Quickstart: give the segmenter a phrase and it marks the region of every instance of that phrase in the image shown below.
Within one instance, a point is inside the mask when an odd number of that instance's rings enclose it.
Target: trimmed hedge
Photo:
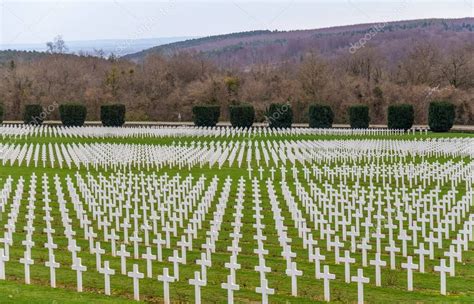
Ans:
[[[23,118],[25,124],[36,125],[41,125],[43,122],[46,116],[44,110],[42,106],[38,104],[27,104],[25,106]]]
[[[452,127],[454,123],[455,115],[455,107],[452,103],[445,101],[435,101],[430,103],[429,108],[429,114],[428,121],[430,129],[435,132],[445,132],[449,131]]]
[[[3,107],[4,106],[0,105],[0,123],[3,123],[3,119],[4,113]]]
[[[100,116],[103,126],[112,127],[122,127],[125,122],[125,116],[126,110],[125,105],[121,104],[112,104],[108,105],[102,105],[101,107]]]
[[[59,106],[60,117],[63,125],[66,126],[83,126],[86,118],[87,112],[87,110],[85,106],[81,104],[63,104]]]
[[[290,128],[292,124],[293,120],[293,112],[291,106],[288,104],[271,104],[267,111],[266,115],[269,122],[269,127],[274,128]]]
[[[311,104],[309,107],[309,128],[331,128],[333,123],[334,118],[334,114],[330,106],[326,105],[318,104]]]
[[[229,108],[230,117],[230,121],[233,127],[237,127],[248,128],[252,126],[254,122],[255,118],[255,110],[253,106],[251,105],[230,105]]]
[[[387,112],[387,124],[389,129],[401,129],[406,130],[410,129],[413,125],[414,119],[414,109],[412,105],[408,104],[398,104],[396,105],[389,105]]]
[[[349,108],[349,116],[350,124],[351,128],[361,129],[365,129],[369,127],[370,118],[369,113],[369,107],[366,105],[354,105]]]
[[[216,126],[220,116],[220,106],[216,105],[197,105],[192,108],[194,124],[200,127],[212,127]]]

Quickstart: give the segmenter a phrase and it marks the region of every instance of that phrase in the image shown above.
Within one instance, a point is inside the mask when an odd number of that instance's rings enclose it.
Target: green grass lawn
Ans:
[[[95,270],[95,255],[89,254],[89,243],[83,239],[83,231],[74,215],[64,177],[74,175],[77,170],[50,168],[35,168],[15,165],[2,167],[0,171],[0,188],[8,175],[14,179],[12,197],[19,177],[26,179],[14,239],[14,244],[10,249],[10,261],[6,263],[6,281],[0,281],[0,303],[122,303],[133,302],[133,290],[132,279],[120,274],[120,259],[110,254],[110,245],[105,242],[100,243],[107,252],[101,260],[109,260],[116,273],[111,280],[112,296],[104,296],[103,276]],[[242,249],[237,258],[243,268],[237,271],[237,282],[241,289],[233,294],[237,303],[260,303],[261,296],[255,292],[255,287],[259,286],[259,274],[253,269],[259,262],[253,250],[258,244],[253,238],[255,232],[253,215],[252,186],[245,168],[229,167],[225,165],[222,169],[205,167],[201,168],[195,167],[190,170],[166,167],[160,170],[146,171],[146,175],[155,172],[159,176],[165,173],[172,176],[178,173],[183,177],[191,174],[197,178],[204,174],[207,187],[213,176],[219,177],[219,187],[216,196],[193,245],[193,251],[187,253],[187,265],[180,265],[180,281],[170,285],[171,302],[194,302],[194,287],[187,282],[200,267],[193,262],[200,257],[200,246],[204,241],[225,177],[230,176],[233,180],[230,195],[216,247],[216,252],[212,256],[212,267],[208,269],[207,285],[201,289],[202,303],[224,303],[227,299],[227,292],[220,287],[229,272],[223,265],[229,261],[230,254],[225,249],[232,244],[229,235],[231,231],[238,179],[242,176],[246,178],[245,196],[240,245]],[[364,275],[370,278],[370,283],[364,286],[365,300],[370,303],[415,303],[474,302],[474,252],[470,241],[468,251],[463,252],[463,264],[456,263],[456,277],[447,277],[448,296],[440,296],[439,291],[439,274],[433,271],[433,266],[438,264],[437,260],[442,254],[441,250],[436,249],[436,261],[425,260],[426,273],[414,273],[414,292],[406,292],[406,272],[400,268],[400,263],[406,259],[397,258],[398,269],[392,271],[387,267],[382,269],[382,287],[376,287],[373,267],[364,268]],[[280,254],[281,248],[278,242],[274,219],[264,181],[260,181],[266,240],[264,244],[269,253],[266,258],[266,263],[273,271],[267,275],[270,288],[275,288],[275,295],[270,296],[270,303],[311,303],[323,301],[323,281],[314,279],[314,264],[308,261],[308,253],[303,244],[286,205],[278,182],[282,177],[277,172],[274,184],[285,221],[298,267],[304,274],[298,280],[298,298],[291,297],[291,280],[285,273],[286,263]],[[76,273],[71,268],[71,257],[63,231],[53,179],[56,174],[61,178],[62,186],[81,250],[79,255],[89,270],[83,274],[84,293],[76,293]],[[49,269],[43,265],[47,258],[47,249],[42,246],[47,237],[41,230],[46,226],[42,218],[45,214],[42,209],[41,178],[43,174],[48,174],[52,203],[53,226],[56,230],[54,240],[58,247],[55,251],[57,261],[62,265],[56,272],[58,288],[49,288]],[[26,223],[25,218],[30,177],[34,172],[38,177],[33,241],[37,244],[31,251],[35,263],[31,268],[32,285],[25,285],[23,267],[18,260],[23,256],[24,248],[20,242],[26,238],[22,228]],[[225,138],[165,138],[103,139],[69,139],[49,137],[16,139],[13,143],[89,143],[98,142],[170,145],[174,142],[190,142],[200,140],[229,140]],[[326,256],[325,265],[329,265],[331,272],[336,274],[336,280],[331,282],[331,300],[335,302],[357,302],[357,286],[353,283],[347,285],[344,281],[344,264],[334,264],[334,252],[327,252],[325,240],[319,240],[318,245]],[[140,281],[140,296],[143,301],[161,303],[163,287],[156,277],[163,267],[169,267],[172,272],[172,264],[166,260],[172,253],[172,249],[163,249],[164,262],[155,262],[153,266],[153,279],[146,278]],[[302,140],[379,139],[385,139],[381,136],[360,137],[316,136],[274,136],[265,138],[257,137],[251,140]],[[402,140],[448,137],[473,137],[465,133],[431,133],[427,135],[414,135],[392,136],[388,138]],[[301,211],[305,210],[297,196],[291,173],[285,176]],[[132,261],[140,265],[140,272],[147,273],[145,260],[134,260],[130,257],[126,269],[131,270]],[[353,276],[361,261],[360,251],[352,255],[358,261],[350,267]],[[5,225],[8,219],[5,215],[10,211],[11,197],[0,221],[0,225]],[[107,178],[111,173],[92,170],[91,174],[96,176],[100,173]],[[429,162],[447,162],[447,158],[429,158]],[[465,194],[465,186],[460,184],[458,198]],[[12,143],[12,138],[3,138],[0,143]],[[472,162],[467,158],[457,158],[452,161]],[[331,183],[336,189],[341,181],[337,179]],[[83,177],[88,173],[84,168],[78,171]],[[309,185],[300,178],[305,189],[309,192]],[[172,238],[172,248],[176,247],[177,238]],[[442,188],[441,196],[449,190],[447,186]],[[431,190],[435,185],[431,184],[422,191]],[[384,253],[382,257],[388,264],[388,255]],[[412,163],[421,163],[420,159],[414,158]],[[369,260],[374,257],[373,249],[369,254]],[[264,180],[271,174],[265,171]],[[308,214],[304,213],[306,220],[311,220]],[[140,249],[143,254],[145,246],[141,244]],[[342,165],[334,162],[331,167]],[[183,234],[183,229],[179,229],[178,235]],[[413,249],[410,245],[409,252],[413,255]],[[326,164],[314,164],[321,168]],[[95,229],[100,238],[102,232]],[[354,186],[349,179],[348,186]],[[384,241],[382,247],[389,245]]]

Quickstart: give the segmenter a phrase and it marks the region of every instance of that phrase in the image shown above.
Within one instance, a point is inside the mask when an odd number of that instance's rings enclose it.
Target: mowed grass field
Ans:
[[[67,176],[73,178],[76,171],[84,177],[89,173],[94,176],[102,175],[107,178],[113,171],[62,169],[39,166],[38,168],[6,164],[0,168],[0,188],[8,177],[13,178],[13,194],[20,177],[26,181],[10,254],[10,261],[5,263],[6,281],[0,281],[0,303],[133,303],[133,279],[120,274],[120,259],[111,255],[109,243],[101,242],[102,248],[106,251],[101,260],[108,260],[117,273],[111,279],[112,296],[104,296],[104,277],[95,270],[95,255],[89,253],[89,242],[83,238],[83,232],[74,216],[65,181]],[[214,176],[219,178],[216,196],[191,251],[187,253],[187,265],[180,265],[180,280],[170,285],[171,302],[194,302],[194,286],[187,283],[200,268],[195,262],[201,255],[201,245],[205,240],[220,192],[227,177],[232,179],[230,195],[216,246],[216,252],[212,254],[212,267],[208,268],[207,285],[201,289],[203,303],[226,303],[228,293],[219,285],[226,281],[229,270],[224,267],[230,256],[226,248],[231,245],[232,222],[238,181],[241,177],[245,177],[245,192],[240,245],[242,249],[237,258],[241,266],[236,275],[240,290],[234,293],[235,301],[241,303],[259,303],[262,296],[254,291],[260,282],[258,273],[253,268],[258,265],[258,257],[252,252],[258,246],[253,237],[255,235],[252,184],[245,165],[241,168],[225,164],[222,168],[194,167],[190,170],[170,167],[142,171],[146,175],[154,174],[161,176],[166,173],[170,178],[178,174],[183,178],[190,174],[196,179],[205,175],[207,187]],[[400,263],[406,261],[399,256],[397,260],[397,270],[390,270],[388,266],[382,269],[382,287],[376,287],[373,267],[364,268],[364,275],[370,278],[370,283],[364,286],[365,300],[370,303],[393,303],[474,302],[474,258],[473,243],[469,242],[469,251],[463,252],[462,263],[456,263],[456,276],[447,278],[448,296],[442,296],[439,292],[439,275],[432,268],[440,263],[425,258],[426,273],[414,272],[414,292],[406,292],[406,271],[400,268]],[[308,251],[304,248],[284,199],[279,183],[282,177],[278,169],[275,175],[274,184],[292,247],[299,270],[303,270],[303,276],[298,278],[298,297],[291,297],[291,279],[285,274],[286,262],[282,256],[265,181],[270,175],[267,169],[259,182],[264,218],[265,247],[269,252],[265,259],[267,264],[272,270],[267,276],[270,288],[275,288],[275,295],[270,296],[270,303],[314,303],[323,301],[323,281],[315,278],[314,264],[308,261]],[[71,254],[67,249],[67,239],[64,235],[53,179],[55,175],[59,176],[76,232],[76,238],[81,251],[78,255],[89,270],[83,274],[84,293],[76,292],[76,272],[71,269]],[[107,142],[112,143],[167,145],[200,141],[228,141],[228,138],[192,138],[80,139],[49,137],[22,139],[2,138],[0,143],[85,143]],[[53,221],[54,241],[59,247],[55,250],[56,260],[62,265],[56,272],[58,288],[49,288],[49,269],[43,264],[48,258],[47,249],[42,246],[46,241],[44,216],[41,178],[44,174],[48,175]],[[18,260],[23,257],[24,247],[20,242],[25,239],[24,227],[30,178],[33,173],[38,177],[33,239],[35,245],[32,250],[31,285],[24,285],[24,267]],[[318,240],[318,244],[326,258],[322,265],[329,265],[332,273],[336,274],[336,280],[331,281],[331,301],[336,302],[352,303],[357,301],[357,285],[344,283],[344,264],[334,264],[334,253],[326,250],[325,240]],[[153,262],[153,278],[140,279],[140,296],[143,301],[159,303],[163,301],[163,284],[156,279],[164,267],[173,268],[173,264],[167,261],[180,238],[172,238],[172,249],[163,249],[164,262]],[[432,134],[424,135],[380,136],[298,136],[253,137],[253,141],[264,140],[329,140],[382,139],[407,140],[434,138],[474,137],[470,134],[462,133]],[[472,162],[472,159],[464,158],[430,157],[423,161],[444,163],[450,160]],[[131,270],[133,263],[138,264],[141,272],[146,273],[146,263],[143,259],[135,260],[131,257],[127,263],[127,271]],[[295,187],[290,165],[285,178],[296,200]],[[0,226],[7,224],[11,201],[11,196],[0,219]],[[361,252],[350,255],[358,261],[351,266],[351,274],[355,275],[361,260]],[[465,196],[465,186],[460,184],[457,198]],[[335,179],[331,184],[337,188],[341,180]],[[436,257],[442,256],[444,251],[436,249]],[[421,163],[421,158],[412,158],[413,163]],[[254,176],[258,167],[253,158]],[[103,239],[100,230],[96,230],[99,239]],[[384,253],[381,257],[388,262],[388,255]],[[435,185],[429,185],[424,191],[429,191]],[[409,245],[409,252],[416,257],[413,253],[413,247]],[[131,171],[136,174],[142,173],[135,168]],[[309,185],[300,180],[309,192]],[[440,195],[449,190],[446,185]],[[178,237],[183,233],[183,229],[178,229]],[[142,243],[140,253],[146,252]],[[372,250],[368,259],[373,259],[374,255]],[[310,221],[309,215],[305,214],[306,221]],[[248,140],[245,138],[236,138],[232,140]],[[302,166],[298,163],[297,168],[302,171]],[[382,248],[388,245],[384,240]],[[130,252],[133,246],[127,245]],[[316,166],[325,166],[316,162]]]

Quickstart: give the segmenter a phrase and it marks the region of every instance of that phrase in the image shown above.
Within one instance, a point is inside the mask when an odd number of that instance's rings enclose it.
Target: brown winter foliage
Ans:
[[[415,123],[426,123],[429,102],[436,99],[450,100],[457,106],[457,124],[474,124],[474,40],[466,40],[461,43],[441,46],[430,39],[419,39],[398,49],[395,55],[382,46],[369,43],[355,52],[339,52],[333,56],[324,55],[317,47],[301,55],[299,61],[274,63],[261,63],[250,65],[244,68],[223,66],[195,52],[177,52],[171,55],[151,54],[141,62],[136,63],[123,59],[104,59],[93,57],[53,54],[26,61],[12,60],[0,66],[0,103],[4,104],[6,120],[20,120],[23,107],[28,103],[39,103],[46,107],[52,103],[81,102],[88,107],[88,120],[98,120],[100,104],[121,102],[127,106],[127,120],[177,121],[180,116],[183,121],[191,120],[191,106],[201,103],[220,104],[222,109],[221,120],[228,120],[227,105],[244,102],[254,104],[258,120],[263,120],[266,107],[273,102],[289,102],[293,107],[296,122],[307,122],[307,111],[309,103],[318,102],[329,104],[334,110],[336,123],[347,122],[347,107],[355,102],[369,105],[373,123],[385,123],[387,106],[396,103],[409,103],[415,106]],[[46,119],[57,119],[59,114],[55,111]]]

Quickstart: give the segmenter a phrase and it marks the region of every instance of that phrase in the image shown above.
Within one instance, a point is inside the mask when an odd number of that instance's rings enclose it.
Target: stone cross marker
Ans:
[[[413,291],[413,270],[417,270],[418,269],[418,265],[413,263],[412,258],[412,256],[408,256],[407,258],[407,262],[401,264],[401,267],[407,270],[407,287],[408,291]]]
[[[351,280],[352,282],[356,282],[358,286],[358,304],[363,304],[364,302],[364,295],[363,284],[366,284],[370,282],[369,278],[364,277],[363,274],[363,269],[361,269],[359,268],[357,272],[357,276],[352,276]]]
[[[163,288],[164,296],[163,294],[164,302],[166,304],[170,304],[169,287],[169,283],[174,282],[175,278],[169,275],[169,271],[168,268],[163,268],[163,274],[158,276],[158,280],[163,282]]]
[[[133,271],[130,272],[129,271],[127,275],[133,279],[134,296],[134,300],[139,301],[139,280],[144,278],[144,274],[139,272],[138,266],[137,264],[133,264]]]
[[[109,263],[109,261],[104,261],[104,267],[102,267],[99,271],[100,273],[104,275],[104,288],[106,296],[111,294],[110,287],[110,276],[114,275],[115,274],[115,270],[110,268]]]
[[[329,271],[329,267],[328,265],[324,265],[323,270],[323,272],[318,274],[318,278],[323,279],[324,283],[324,297],[325,301],[329,302],[330,300],[330,288],[329,284],[330,280],[334,280],[336,278],[335,274],[331,274]]]

